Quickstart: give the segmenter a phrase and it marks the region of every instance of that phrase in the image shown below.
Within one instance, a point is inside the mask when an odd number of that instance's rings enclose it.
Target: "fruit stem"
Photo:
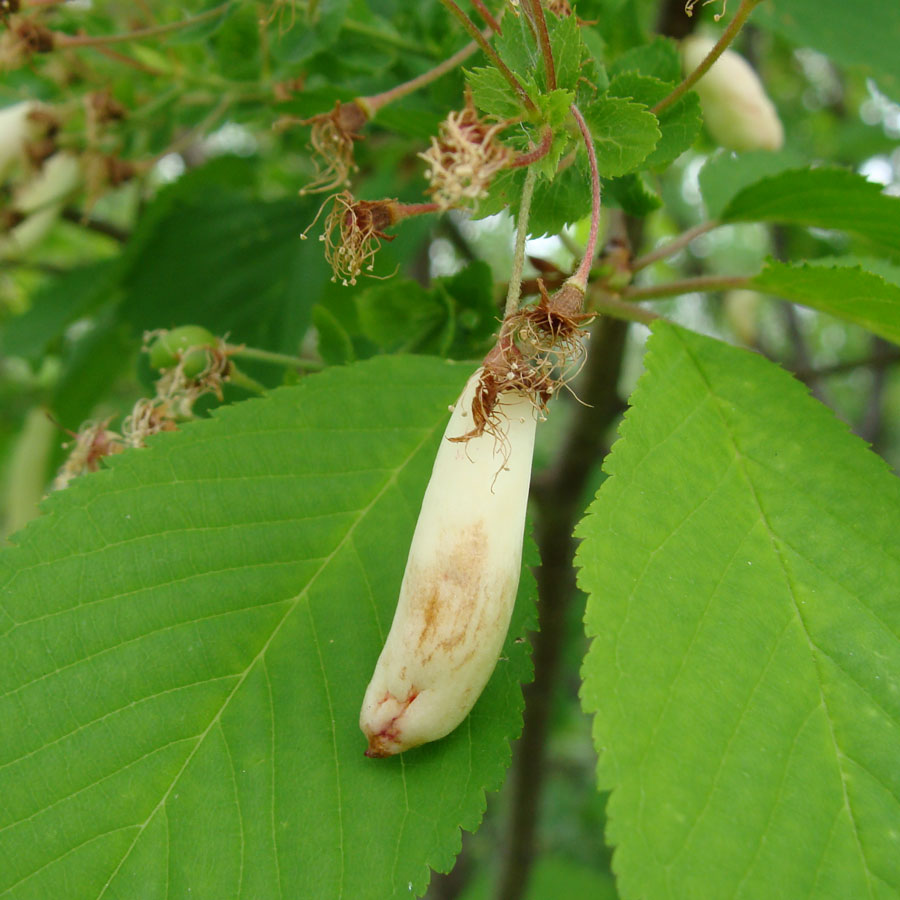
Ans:
[[[537,113],[537,108],[534,102],[513,73],[503,61],[478,28],[458,5],[452,0],[440,0],[441,4],[453,14],[498,69],[515,91],[526,108]]]
[[[668,95],[651,108],[651,112],[657,115],[674,103],[694,85],[709,69],[735,38],[751,13],[762,0],[741,0],[740,5],[733,19],[709,53],[693,71]]]
[[[323,369],[323,364],[314,360],[305,359],[289,355],[241,345],[226,345],[226,352],[230,357],[247,359],[309,371],[317,371]]]
[[[576,105],[572,103],[570,110],[577,123],[582,134],[588,155],[591,177],[592,208],[589,234],[583,259],[577,271],[567,282],[579,287],[583,292],[586,288],[589,274],[596,251],[599,230],[601,207],[600,182],[596,153],[592,136],[588,127],[580,111]]]
[[[504,321],[517,312],[520,296],[522,272],[524,266],[525,246],[527,236],[530,207],[537,175],[536,169],[529,167],[526,171],[520,203],[512,268],[510,276],[504,313]]]

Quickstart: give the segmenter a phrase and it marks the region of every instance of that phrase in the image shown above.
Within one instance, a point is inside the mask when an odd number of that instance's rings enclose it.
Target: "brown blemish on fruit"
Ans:
[[[368,739],[368,746],[364,755],[370,758],[383,758],[395,755],[401,750],[401,742],[399,721],[405,714],[420,692],[414,687],[410,687],[409,691],[400,711],[377,733],[366,735]],[[381,700],[382,704],[396,699],[387,691]]]

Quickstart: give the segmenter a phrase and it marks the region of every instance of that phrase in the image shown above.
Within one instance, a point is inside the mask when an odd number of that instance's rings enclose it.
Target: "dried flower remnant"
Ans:
[[[21,18],[0,35],[0,70],[14,70],[26,64],[33,55],[52,52],[56,46],[53,32],[33,20]]]
[[[333,271],[332,281],[340,280],[344,286],[356,284],[357,278],[363,271],[372,272],[374,267],[372,261],[380,246],[382,240],[392,241],[395,236],[384,233],[384,229],[396,223],[402,216],[402,206],[393,200],[369,201],[355,200],[349,192],[345,191],[334,196],[333,206],[326,218],[323,233],[319,239],[325,243],[325,257]],[[306,233],[316,222],[318,215],[301,237],[305,239]]]
[[[362,138],[359,132],[371,116],[358,100],[344,105],[338,100],[333,111],[302,120],[298,124],[311,126],[310,142],[316,173],[314,179],[299,191],[301,195],[328,191],[349,184],[349,174],[356,170],[353,154],[353,142]]]
[[[432,138],[431,147],[419,156],[428,164],[426,175],[431,185],[429,192],[440,209],[445,210],[483,199],[493,177],[513,161],[515,153],[497,140],[497,135],[507,126],[507,122],[490,124],[480,117],[469,96],[462,111],[452,111],[440,126],[438,136]]]
[[[97,471],[101,458],[123,452],[125,443],[119,434],[107,428],[110,419],[100,422],[85,422],[77,433],[69,432],[75,438],[73,450],[59,471],[50,490],[62,490],[75,478],[85,472]]]
[[[177,419],[181,417],[171,401],[158,397],[152,398],[142,398],[136,402],[130,414],[124,421],[122,426],[123,440],[126,446],[136,448],[144,447],[149,436],[165,431],[172,431],[177,430]]]

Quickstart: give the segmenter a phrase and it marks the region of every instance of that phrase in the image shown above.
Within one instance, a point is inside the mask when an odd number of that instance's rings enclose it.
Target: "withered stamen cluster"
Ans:
[[[316,173],[314,179],[300,191],[301,195],[329,191],[349,184],[349,174],[357,169],[353,156],[353,143],[361,138],[359,132],[369,118],[361,103],[355,102],[344,104],[337,101],[334,110],[303,120],[298,124],[311,125],[310,142]]]
[[[141,398],[134,405],[131,412],[122,423],[121,434],[108,429],[109,419],[99,423],[86,422],[75,435],[75,447],[59,472],[52,486],[53,490],[64,489],[77,475],[98,470],[100,458],[122,452],[127,448],[145,447],[148,436],[161,432],[177,430],[178,422],[193,417],[193,404],[203,395],[212,393],[221,401],[223,397],[223,386],[232,368],[224,340],[213,348],[203,348],[208,354],[208,366],[195,377],[185,376],[183,361],[193,348],[185,349],[178,364],[164,371],[162,376],[156,383],[156,395],[152,398]],[[161,332],[155,331],[144,334],[145,347]]]
[[[468,432],[451,440],[463,442],[487,432],[502,443],[504,439],[503,394],[510,391],[525,393],[531,397],[538,415],[542,415],[551,396],[568,383],[579,371],[584,359],[583,327],[593,316],[582,312],[583,291],[569,282],[553,295],[548,295],[540,281],[541,298],[538,303],[519,310],[503,322],[500,339],[485,358],[481,377],[472,405],[473,428]]]
[[[357,278],[364,270],[371,272],[374,266],[372,261],[379,248],[382,240],[392,241],[395,236],[386,234],[384,230],[398,220],[399,205],[393,200],[369,201],[355,200],[349,191],[335,195],[332,208],[325,220],[324,232],[319,239],[325,243],[325,257],[333,271],[332,282],[340,279],[344,286],[356,284]],[[307,230],[315,224],[315,219]]]
[[[452,111],[440,126],[438,136],[432,138],[431,147],[419,156],[429,165],[426,175],[431,185],[429,192],[440,209],[446,210],[483,198],[493,177],[513,160],[514,153],[495,138],[509,124],[505,122],[490,124],[480,118],[469,97],[462,111]]]

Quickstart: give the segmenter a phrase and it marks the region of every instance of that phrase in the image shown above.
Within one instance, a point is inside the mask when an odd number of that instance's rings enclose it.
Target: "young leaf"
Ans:
[[[310,322],[310,310],[330,275],[318,240],[299,241],[299,235],[315,216],[320,201],[316,199],[267,201],[256,200],[225,186],[198,179],[183,186],[176,182],[171,191],[160,194],[142,220],[125,252],[121,316],[137,331],[194,322],[220,334],[231,331],[232,339],[283,352],[295,352]]]
[[[476,106],[485,113],[503,119],[513,119],[522,113],[522,105],[518,96],[513,88],[496,68],[479,67],[465,73],[467,82]]]
[[[581,30],[575,15],[558,18],[549,13],[547,20],[557,82],[557,88],[573,91],[576,89],[582,61],[587,54],[581,35]]]
[[[869,272],[858,266],[787,264],[769,260],[762,272],[753,279],[752,285],[758,289],[854,322],[891,341],[900,344],[900,286],[889,282],[879,275]]]
[[[641,104],[613,97],[604,97],[584,109],[583,113],[595,142],[599,170],[602,177],[620,176],[638,169],[657,144],[661,135],[655,116]]]
[[[358,718],[361,700],[393,614],[413,526],[448,410],[472,366],[424,358],[384,357],[309,377],[297,386],[233,407],[114,459],[111,470],[84,477],[46,503],[46,510],[0,558],[0,887],[3,896],[75,900],[146,897],[269,898],[406,897],[424,892],[429,866],[447,870],[459,848],[459,828],[475,828],[484,809],[484,790],[498,785],[510,757],[509,741],[521,727],[521,681],[529,669],[526,646],[519,642],[530,606],[528,574],[502,659],[470,718],[449,737],[393,760],[367,760]]]
[[[645,172],[636,172],[617,178],[603,180],[603,196],[607,206],[618,206],[631,216],[644,217],[662,206],[662,199],[658,192],[650,185]]]
[[[682,76],[680,59],[677,45],[672,39],[659,36],[650,42],[633,48],[618,57],[610,68],[610,78],[630,72],[645,76],[650,76],[673,85],[678,83]]]
[[[895,763],[900,753],[900,566],[896,538],[900,524],[900,484],[887,467],[793,379],[763,358],[676,327],[660,324],[648,344],[647,367],[606,468],[610,475],[578,529],[581,587],[590,594],[585,622],[593,641],[584,665],[583,704],[593,714],[600,789],[613,789],[606,813],[622,898],[761,897],[779,896],[853,898],[894,895],[900,890],[900,771]]]
[[[725,221],[773,221],[852,232],[868,239],[879,248],[895,255],[900,253],[900,197],[892,197],[882,192],[882,186],[868,181],[863,176],[838,168],[795,169],[765,178],[739,191],[722,211],[721,218]]]
[[[692,145],[699,132],[702,122],[698,96],[690,91],[669,107],[662,111],[658,117],[658,125],[661,132],[661,138],[652,153],[644,160],[643,167],[657,169],[666,167]],[[614,97],[629,98],[650,108],[664,98],[675,88],[675,84],[668,84],[660,79],[631,72],[626,72],[613,78],[609,86],[608,95]]]

